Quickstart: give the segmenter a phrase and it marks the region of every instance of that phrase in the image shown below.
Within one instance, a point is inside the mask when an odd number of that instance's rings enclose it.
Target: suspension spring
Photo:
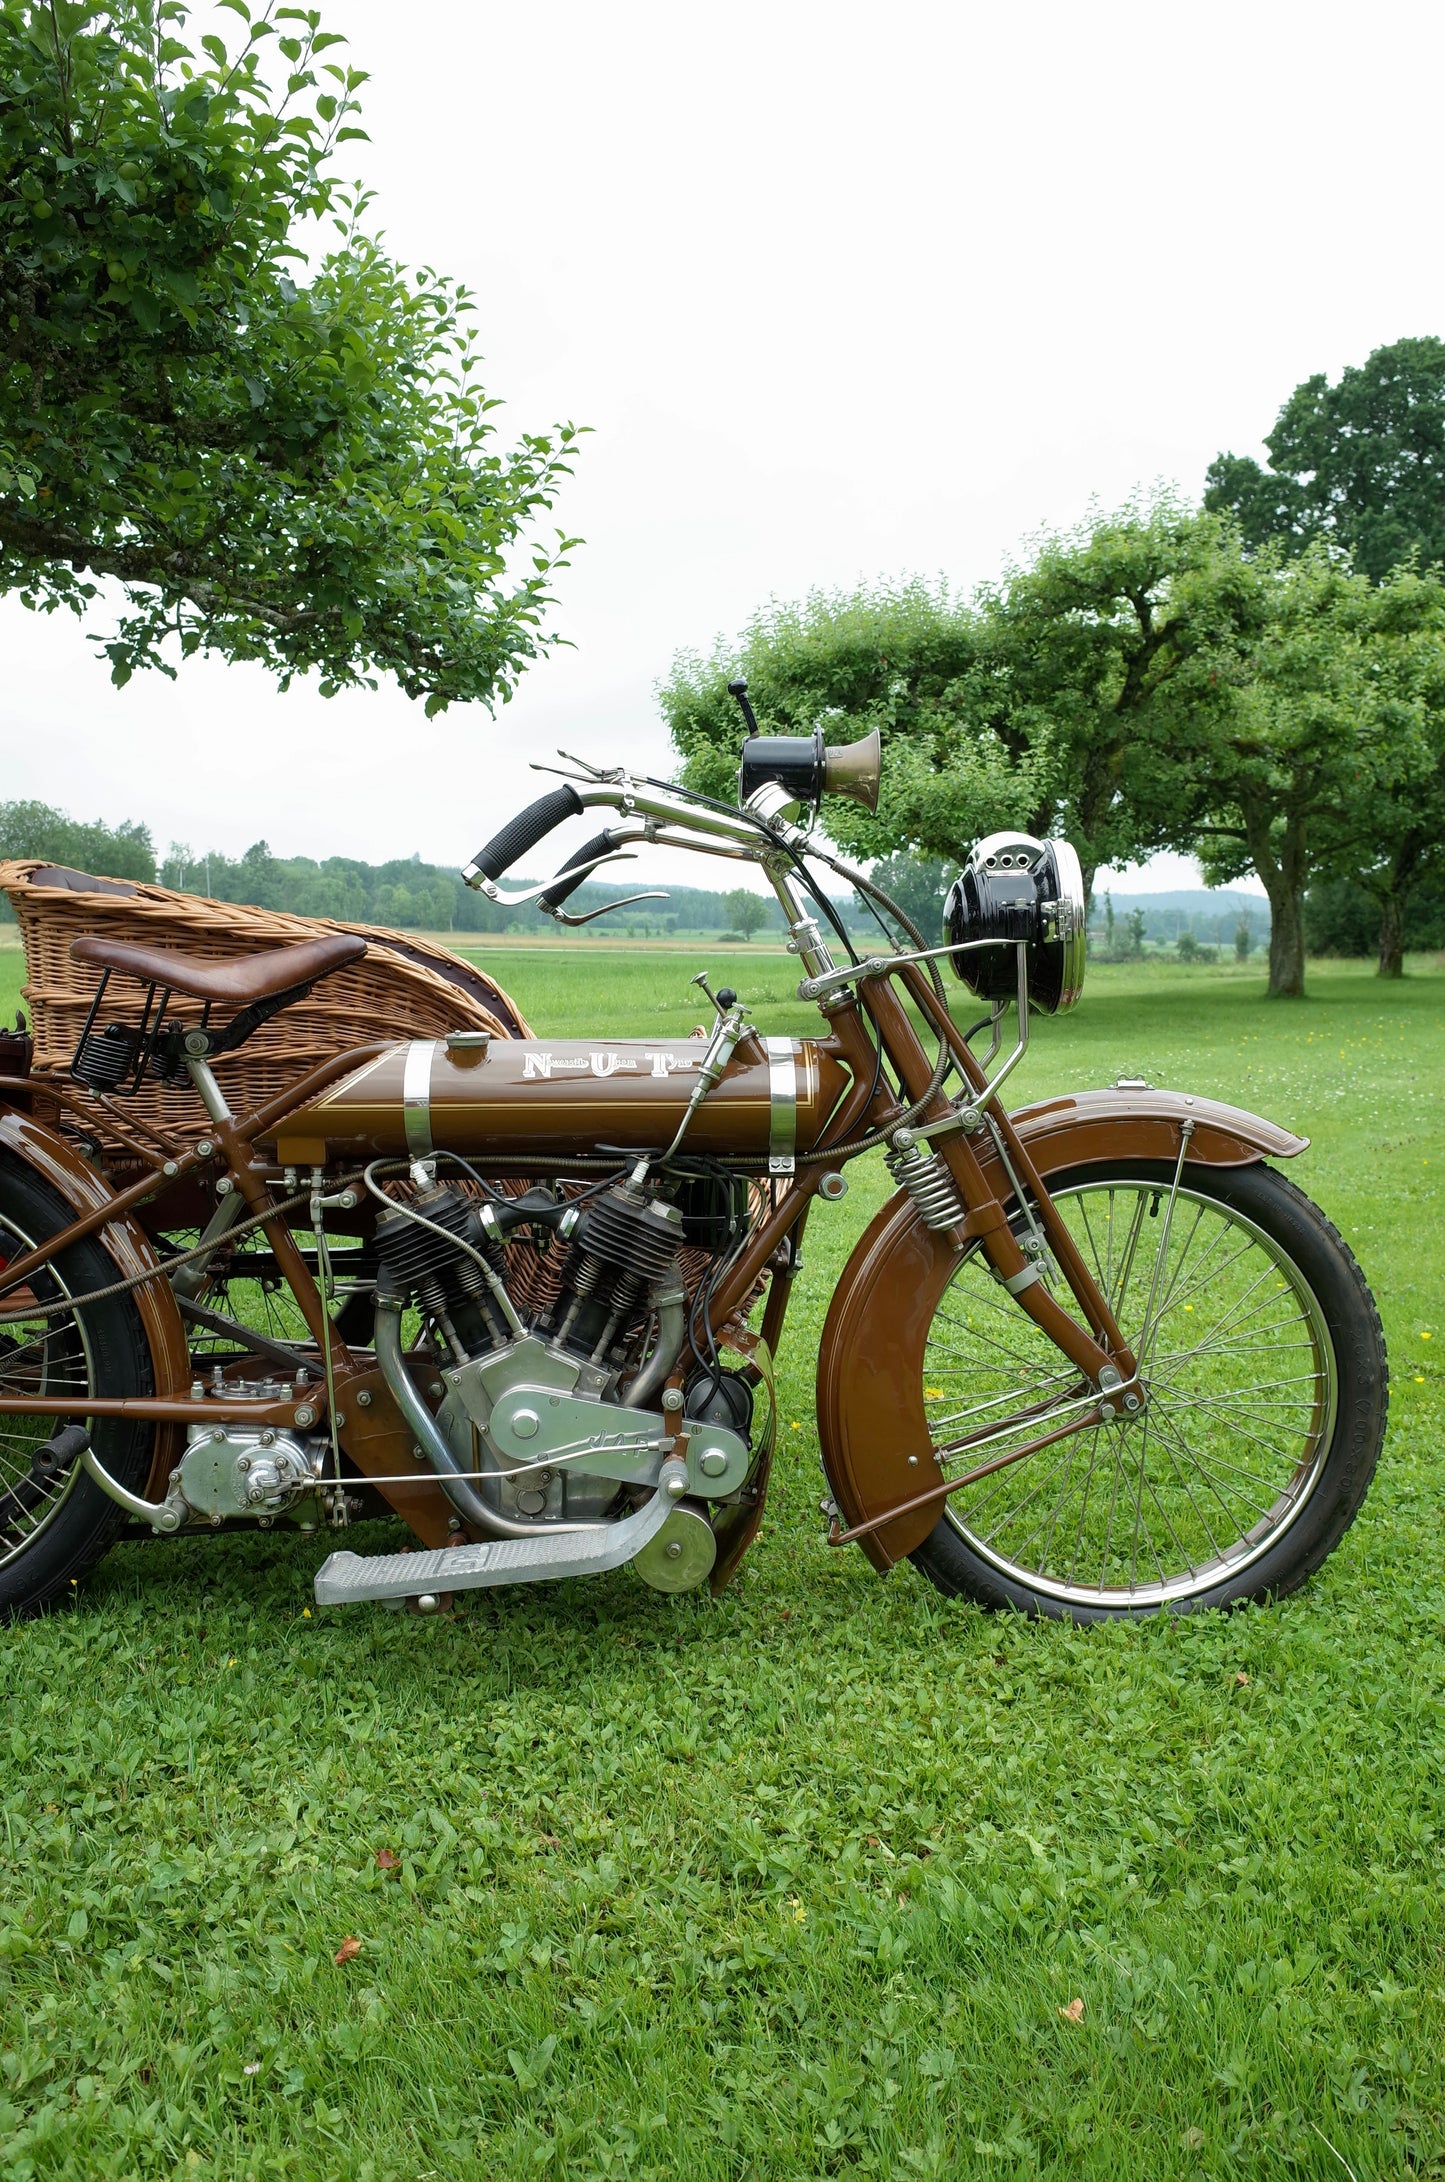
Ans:
[[[907,1191],[915,1203],[926,1226],[936,1232],[947,1232],[964,1222],[964,1210],[951,1175],[939,1155],[918,1142],[911,1131],[900,1128],[893,1137],[884,1159],[896,1183]]]

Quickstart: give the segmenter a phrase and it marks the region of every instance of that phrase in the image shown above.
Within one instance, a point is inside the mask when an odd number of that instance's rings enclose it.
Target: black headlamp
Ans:
[[[1030,1001],[1043,1014],[1072,1008],[1081,995],[1085,971],[1086,911],[1081,869],[1075,849],[1066,841],[1044,841],[1019,833],[997,833],[976,844],[946,899],[943,938],[961,950],[967,942],[998,941],[1025,945]],[[955,973],[980,999],[990,1002],[1015,998],[1018,984],[1015,947],[999,944],[962,950],[948,958]]]

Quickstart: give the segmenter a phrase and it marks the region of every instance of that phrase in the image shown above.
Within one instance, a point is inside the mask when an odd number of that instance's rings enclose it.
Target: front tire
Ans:
[[[74,1396],[74,1408],[67,1415],[0,1414],[0,1620],[20,1619],[64,1598],[104,1554],[125,1521],[125,1514],[75,1463],[53,1476],[36,1464],[37,1451],[67,1424],[88,1424],[96,1455],[118,1482],[139,1493],[147,1477],[153,1428],[149,1423],[118,1418],[87,1419],[86,1397],[141,1395],[154,1388],[149,1349],[134,1301],[127,1292],[71,1308],[64,1300],[112,1285],[123,1276],[94,1236],[61,1251],[27,1286],[0,1299],[0,1314],[21,1314],[0,1327],[0,1390],[6,1395]],[[75,1215],[60,1197],[22,1163],[0,1160],[0,1261],[10,1262],[70,1223]]]
[[[1304,1583],[1339,1541],[1363,1502],[1384,1439],[1389,1375],[1379,1314],[1358,1266],[1338,1231],[1302,1192],[1270,1167],[1186,1168],[1170,1214],[1173,1163],[1134,1161],[1078,1168],[1050,1179],[1050,1191],[1140,1361],[1148,1398],[1139,1419],[1080,1432],[962,1487],[911,1559],[938,1589],[995,1607],[1089,1622],[1279,1598]],[[999,1290],[977,1248],[963,1255],[939,1301],[924,1356],[924,1404],[944,1472],[957,1474],[1048,1429],[1046,1421],[1016,1427],[979,1447],[980,1426],[1029,1405],[1067,1404],[1086,1394],[1075,1370]],[[973,1448],[950,1451],[966,1435]]]

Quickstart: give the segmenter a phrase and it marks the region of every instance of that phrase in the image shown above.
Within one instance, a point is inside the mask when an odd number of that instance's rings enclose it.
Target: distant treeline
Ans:
[[[565,929],[530,905],[504,909],[464,884],[455,868],[423,862],[419,855],[374,865],[356,858],[279,858],[261,841],[234,860],[215,854],[197,857],[171,850],[157,868],[161,884],[225,900],[343,922],[471,935],[534,931],[554,935]],[[640,935],[726,930],[732,922],[722,893],[668,885],[665,899],[640,903],[586,931],[631,930]],[[586,884],[568,901],[569,914],[583,914],[647,886],[645,873],[623,885]],[[506,886],[522,888],[540,875],[507,874]]]
[[[79,822],[38,801],[0,802],[0,858],[41,858],[101,875],[151,881],[214,898],[350,923],[479,935],[516,931],[556,935],[563,929],[530,906],[504,910],[465,886],[455,870],[413,857],[374,864],[352,858],[277,858],[263,840],[234,860],[214,851],[201,856],[176,843],[158,859],[148,826],[137,822]],[[1254,945],[1267,944],[1270,914],[1266,901],[1221,889],[1216,901],[1203,889],[1142,897],[1116,894],[1117,936],[1109,932],[1110,895],[1101,887],[1091,900],[1090,941],[1102,953],[1131,951],[1125,928],[1131,923],[1139,944],[1176,945],[1185,936],[1229,950],[1244,919]],[[1374,951],[1379,908],[1364,889],[1344,880],[1313,886],[1306,899],[1306,932],[1311,954],[1366,957]],[[723,892],[668,885],[665,900],[638,904],[583,929],[599,937],[622,930],[642,936],[726,931],[734,924]],[[874,865],[874,875],[930,938],[939,929],[942,903],[955,867],[937,860],[898,855]],[[1424,885],[1409,899],[1404,945],[1419,952],[1445,948],[1445,887]],[[568,904],[575,914],[617,901],[648,882],[644,866],[622,884],[588,883]],[[834,907],[855,935],[877,931],[856,900],[835,899]],[[781,932],[781,914],[770,900],[762,940]]]
[[[148,827],[126,820],[114,829],[99,821],[85,825],[39,802],[0,803],[0,857],[42,859],[99,875],[150,881],[217,899],[350,923],[477,935],[510,931],[558,933],[565,929],[530,906],[504,910],[465,885],[454,868],[423,862],[418,855],[375,865],[357,858],[282,858],[262,840],[234,859],[215,851],[199,855],[178,843],[158,858]],[[726,931],[732,922],[723,892],[667,885],[666,900],[645,902],[584,929],[603,937],[609,929],[651,934]],[[571,913],[584,913],[649,885],[642,866],[627,884],[583,886],[568,904]],[[782,928],[776,904],[769,900],[766,930]],[[532,883],[516,874],[508,876],[508,886]]]
[[[71,820],[66,814],[37,801],[0,802],[0,859],[39,859],[103,876],[155,880],[156,860],[149,828],[127,820],[112,828],[99,821],[89,824]]]

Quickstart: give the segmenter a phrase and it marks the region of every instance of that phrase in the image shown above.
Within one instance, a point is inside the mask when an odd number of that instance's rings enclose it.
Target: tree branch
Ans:
[[[281,635],[341,610],[309,608],[288,613],[227,584],[222,563],[177,552],[165,554],[145,544],[121,549],[98,547],[76,533],[11,513],[0,506],[0,546],[40,563],[66,562],[74,572],[113,577],[124,583],[155,587],[167,600],[189,600],[201,613],[245,612]]]

